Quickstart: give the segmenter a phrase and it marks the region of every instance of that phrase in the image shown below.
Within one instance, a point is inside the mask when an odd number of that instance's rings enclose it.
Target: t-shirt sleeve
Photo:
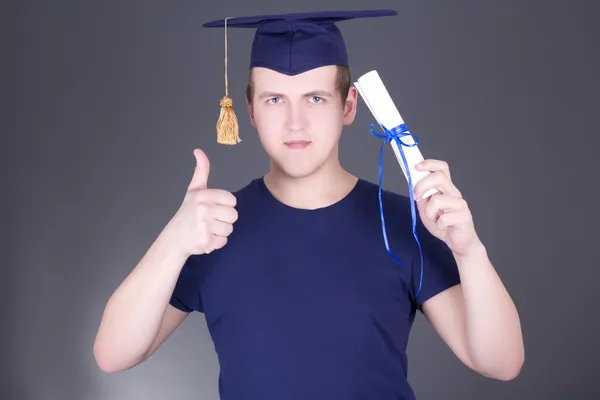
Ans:
[[[203,312],[203,308],[200,291],[200,274],[202,266],[200,264],[198,256],[192,256],[187,259],[179,275],[170,300],[170,304],[181,311],[188,312],[198,311],[199,312]]]
[[[447,289],[460,283],[460,278],[457,265],[454,257],[449,247],[441,240],[431,234],[425,227],[419,217],[417,212],[417,237],[421,246],[423,261],[421,270],[421,255],[416,240],[413,239],[415,244],[412,260],[412,264],[413,298],[415,302],[415,306],[422,312],[422,306],[425,301],[442,292]]]

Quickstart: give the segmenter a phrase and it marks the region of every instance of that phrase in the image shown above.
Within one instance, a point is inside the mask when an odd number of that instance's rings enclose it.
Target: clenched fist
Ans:
[[[238,217],[236,209],[236,197],[228,191],[216,189],[207,189],[207,182],[210,170],[209,160],[203,151],[196,149],[194,153],[196,160],[196,168],[181,206],[169,224],[169,229],[175,241],[175,245],[183,251],[186,256],[209,253],[226,245],[228,236],[233,232],[233,225]]]

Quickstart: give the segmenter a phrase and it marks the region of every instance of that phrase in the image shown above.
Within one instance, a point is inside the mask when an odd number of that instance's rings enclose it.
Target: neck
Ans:
[[[337,159],[332,159],[310,175],[299,177],[290,176],[280,169],[272,161],[270,170],[264,177],[264,181],[269,190],[278,200],[287,205],[295,208],[306,209],[315,209],[329,206],[341,200],[353,189],[359,179],[351,174],[342,167]]]

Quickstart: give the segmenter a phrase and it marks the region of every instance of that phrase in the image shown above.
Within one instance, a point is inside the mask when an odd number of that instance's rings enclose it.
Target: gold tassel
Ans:
[[[221,109],[219,119],[217,123],[217,143],[231,145],[236,144],[240,142],[238,121],[232,106],[232,99],[227,95],[220,100]]]
[[[225,19],[225,96],[220,101],[221,110],[220,111],[220,115],[216,125],[217,137],[217,141],[219,144],[234,145],[240,142],[239,133],[239,127],[237,118],[233,109],[233,102],[228,93],[227,59],[227,20],[229,17]]]

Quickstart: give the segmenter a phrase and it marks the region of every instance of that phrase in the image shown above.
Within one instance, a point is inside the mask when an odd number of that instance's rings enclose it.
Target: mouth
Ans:
[[[296,140],[292,141],[288,141],[284,143],[288,148],[293,149],[303,149],[307,147],[311,142],[309,141],[299,140]]]

